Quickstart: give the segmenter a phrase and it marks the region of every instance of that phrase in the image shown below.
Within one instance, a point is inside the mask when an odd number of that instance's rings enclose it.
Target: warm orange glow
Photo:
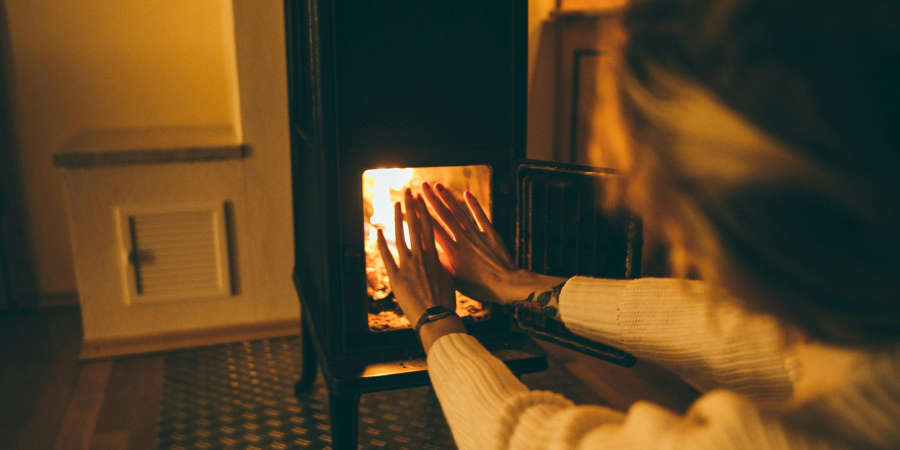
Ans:
[[[414,196],[420,192],[422,182],[439,183],[460,194],[469,189],[487,208],[490,204],[490,168],[486,166],[455,166],[453,167],[397,168],[373,169],[363,172],[364,225],[367,293],[370,301],[369,323],[371,329],[377,331],[410,327],[409,322],[399,309],[391,294],[388,277],[377,244],[377,228],[383,229],[390,250],[396,261],[397,255],[395,236],[394,204],[398,202],[402,204],[405,188],[413,189]],[[475,320],[486,320],[490,313],[478,302],[457,293],[457,314]],[[409,232],[404,222],[404,235],[409,246]]]
[[[413,174],[413,169],[407,168],[392,168],[388,169],[375,169],[365,171],[363,175],[364,188],[371,197],[371,204],[373,211],[368,220],[369,229],[367,233],[367,246],[376,244],[376,228],[382,228],[392,250],[396,255],[396,248],[394,240],[395,235],[394,214],[394,203],[401,200],[404,187],[410,182]],[[404,223],[404,228],[407,244],[409,243],[408,230]]]

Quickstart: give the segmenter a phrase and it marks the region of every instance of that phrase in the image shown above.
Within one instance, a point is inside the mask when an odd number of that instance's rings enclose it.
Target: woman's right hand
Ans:
[[[508,303],[529,295],[518,292],[516,280],[528,273],[517,268],[508,252],[502,239],[492,225],[476,198],[467,190],[464,195],[468,210],[467,212],[449,190],[438,184],[433,187],[426,182],[422,185],[424,196],[442,224],[434,222],[434,236],[442,251],[441,260],[456,282],[456,288],[463,294],[477,300],[498,303]]]

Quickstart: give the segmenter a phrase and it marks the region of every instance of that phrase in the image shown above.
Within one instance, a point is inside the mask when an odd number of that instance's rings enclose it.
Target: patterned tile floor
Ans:
[[[298,337],[285,337],[184,350],[166,355],[164,386],[157,445],[159,450],[207,449],[331,449],[331,441],[326,389],[320,375],[309,395],[299,400],[293,396],[293,384],[298,379],[301,359],[301,343]],[[433,391],[430,386],[362,395],[360,402],[359,449],[435,450],[455,449],[450,432]],[[562,393],[577,403],[602,403],[598,396],[552,359],[549,371],[524,376],[523,381],[533,389],[544,389]]]

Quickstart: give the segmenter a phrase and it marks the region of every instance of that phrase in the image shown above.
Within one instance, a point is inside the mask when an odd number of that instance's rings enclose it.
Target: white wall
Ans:
[[[299,305],[292,283],[293,253],[288,115],[282,2],[278,0],[100,0],[58,1],[6,0],[13,51],[16,103],[16,127],[34,263],[41,293],[46,296],[79,290],[86,341],[92,342],[269,323],[298,323]],[[123,300],[123,250],[116,240],[115,209],[123,204],[172,204],[199,201],[227,202],[233,206],[233,253],[239,281],[238,292],[223,298],[134,306]],[[66,150],[75,135],[119,130],[204,129],[230,129],[236,141],[246,144],[250,155],[238,160],[62,170],[52,166],[52,155]],[[124,146],[141,147],[139,141]]]
[[[245,193],[249,228],[246,237],[252,262],[244,274],[255,283],[255,306],[257,316],[262,320],[299,316],[299,302],[292,280],[294,260],[289,126],[286,58],[283,2],[279,0],[234,0],[237,65],[240,82],[240,106],[243,140],[250,147],[251,157],[244,159]]]
[[[86,129],[224,125],[240,128],[231,0],[143,0],[139,1],[97,0],[62,1],[50,0],[5,0],[11,37],[15,83],[15,116],[28,225],[39,292],[45,295],[76,291],[76,287],[61,171],[52,166],[51,155],[61,150],[65,143],[77,133]]]

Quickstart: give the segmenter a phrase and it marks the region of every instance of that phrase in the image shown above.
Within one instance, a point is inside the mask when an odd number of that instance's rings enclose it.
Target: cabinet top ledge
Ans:
[[[226,124],[226,126],[188,127],[135,128],[121,129],[93,129],[80,132],[63,146],[62,151],[53,155],[53,162],[55,166],[69,169],[111,166],[192,162],[244,158],[247,153],[246,149],[234,127]]]

